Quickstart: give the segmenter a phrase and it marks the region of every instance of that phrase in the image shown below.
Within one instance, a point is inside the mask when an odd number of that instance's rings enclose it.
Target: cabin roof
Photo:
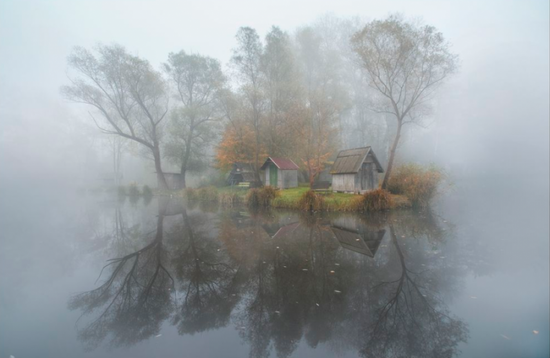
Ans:
[[[366,147],[358,148],[344,150],[340,151],[333,165],[330,174],[354,174],[358,172],[362,164],[365,160],[369,154],[371,154],[374,162],[379,173],[383,173],[384,171],[381,165],[375,155],[370,146]]]
[[[270,163],[272,163],[276,165],[278,169],[283,170],[297,170],[300,168],[290,159],[284,158],[280,158],[268,157],[264,163],[261,168],[261,170],[265,170],[269,164]]]

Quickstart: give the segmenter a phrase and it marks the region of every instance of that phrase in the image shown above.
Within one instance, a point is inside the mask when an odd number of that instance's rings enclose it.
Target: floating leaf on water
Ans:
[[[471,299],[477,299],[477,297],[475,296],[470,296]]]
[[[316,304],[319,308],[320,305],[317,303]]]
[[[309,270],[305,268],[303,269],[301,270],[303,271],[307,271]]]
[[[335,263],[336,266],[340,266],[340,264],[339,263]]]
[[[501,338],[502,337],[507,340],[510,340],[511,338],[503,334],[501,334]]]
[[[338,290],[334,290],[334,292],[339,294],[340,293],[342,292]]]
[[[280,311],[275,311],[276,314],[280,314]]]
[[[535,330],[533,330],[533,333],[536,335],[540,334],[539,333],[539,331]]]
[[[331,270],[330,273],[333,274],[336,272],[333,270]]]
[[[358,242],[361,240],[359,239],[354,240]]]
[[[163,335],[161,334],[159,334],[154,337],[157,338]]]

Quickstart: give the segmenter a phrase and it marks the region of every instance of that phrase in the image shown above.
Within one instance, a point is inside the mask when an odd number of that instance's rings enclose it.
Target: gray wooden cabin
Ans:
[[[332,188],[334,192],[364,193],[365,191],[378,189],[378,173],[383,173],[384,171],[374,153],[370,147],[364,147],[345,150],[340,151],[332,167],[331,173],[332,175]]]
[[[265,171],[265,185],[270,185],[282,189],[298,187],[298,170],[299,168],[292,160],[284,158],[276,158],[268,157],[260,169]]]

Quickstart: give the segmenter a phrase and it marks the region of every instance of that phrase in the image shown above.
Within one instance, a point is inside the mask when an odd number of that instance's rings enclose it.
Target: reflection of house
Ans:
[[[255,182],[255,177],[253,165],[248,163],[237,162],[233,164],[232,169],[229,174],[226,180],[229,185],[236,185],[242,182],[246,182],[251,183]]]
[[[293,223],[282,226],[278,223],[270,224],[266,224],[262,225],[262,226],[269,236],[273,239],[281,238],[292,233],[293,232],[300,226],[300,223],[296,222],[294,223]]]
[[[332,179],[332,185],[333,191],[358,193],[378,188],[378,173],[383,173],[383,169],[371,148],[372,147],[364,147],[340,151],[331,169]]]
[[[298,185],[298,170],[299,168],[292,160],[284,158],[276,158],[268,157],[260,169],[265,171],[265,184],[283,189],[297,187]]]
[[[385,229],[377,230],[373,230],[368,228],[358,220],[349,218],[350,219],[339,219],[332,223],[331,229],[343,248],[371,257],[374,257],[385,234]]]

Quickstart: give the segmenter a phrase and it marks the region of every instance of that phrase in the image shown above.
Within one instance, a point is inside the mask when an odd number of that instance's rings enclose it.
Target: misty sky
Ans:
[[[498,162],[501,169],[506,167],[506,159],[528,157],[528,165],[538,165],[537,169],[544,182],[548,176],[549,1],[367,1],[363,0],[315,1],[84,1],[76,0],[42,1],[0,0],[0,159],[12,173],[21,171],[21,176],[67,163],[77,163],[90,145],[86,136],[94,128],[82,127],[75,117],[74,105],[61,98],[58,87],[67,83],[66,58],[73,46],[91,47],[96,43],[119,43],[148,60],[157,68],[166,58],[168,53],[183,50],[218,58],[225,66],[235,44],[234,36],[240,26],[254,26],[262,37],[273,24],[290,33],[298,27],[310,24],[328,13],[343,17],[357,16],[365,20],[384,17],[393,12],[400,12],[409,17],[421,17],[425,22],[438,28],[453,45],[452,50],[460,56],[461,70],[450,82],[434,114],[436,124],[431,128],[432,138],[446,136],[437,146],[439,156],[448,161],[465,163],[479,159],[479,167]],[[510,156],[499,157],[505,148],[510,150]]]

